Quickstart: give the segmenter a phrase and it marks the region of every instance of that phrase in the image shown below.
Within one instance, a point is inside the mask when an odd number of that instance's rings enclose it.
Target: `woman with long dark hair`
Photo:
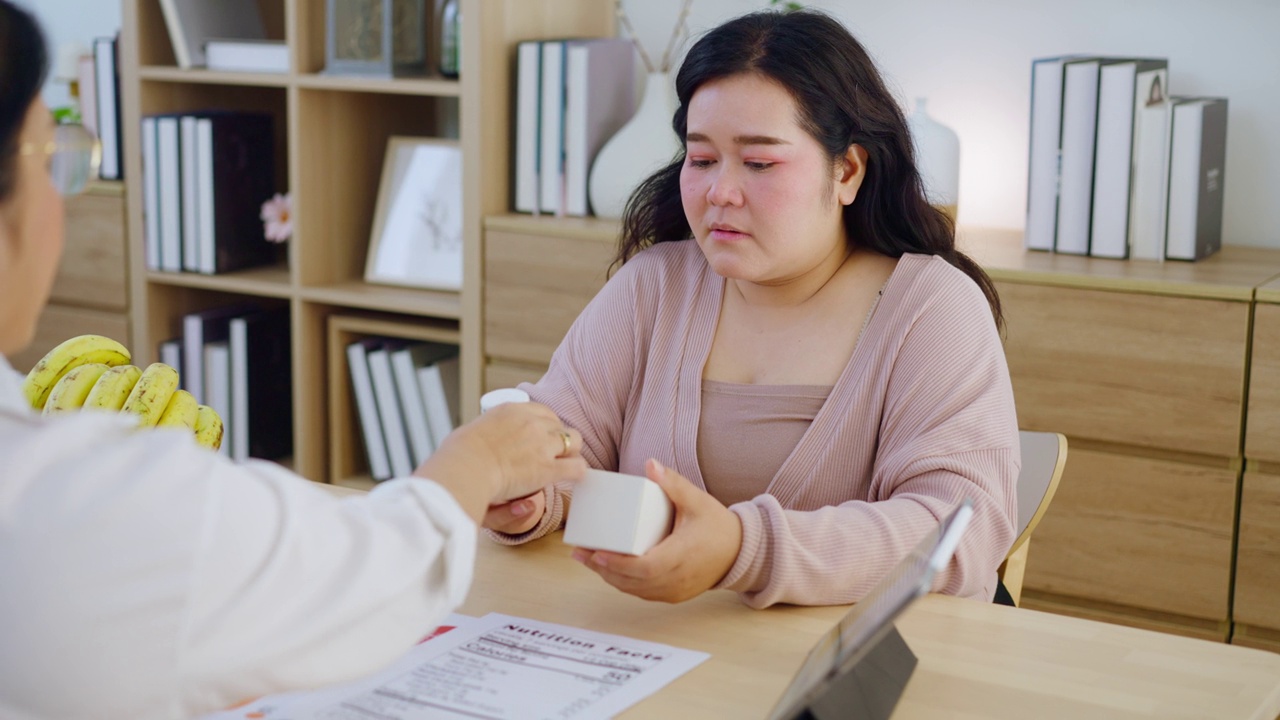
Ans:
[[[69,127],[58,127],[38,94],[47,71],[47,49],[35,19],[6,0],[0,0],[0,718],[189,718],[264,694],[349,680],[381,668],[408,649],[464,598],[471,581],[477,523],[491,500],[532,491],[559,477],[581,477],[580,439],[543,406],[501,407],[455,432],[412,477],[385,482],[367,496],[340,500],[277,465],[257,462],[238,465],[196,445],[190,431],[137,431],[119,418],[86,412],[47,417],[34,412],[4,356],[28,345],[53,281],[63,242],[63,196],[80,192],[93,169],[93,139]]]
[[[677,508],[673,534],[639,558],[579,549],[574,556],[617,587],[642,597],[677,602],[712,588],[734,589],[749,605],[846,603],[860,599],[956,502],[970,496],[977,514],[952,563],[936,582],[938,591],[990,600],[998,587],[996,572],[1013,538],[1019,447],[1011,385],[999,335],[1000,304],[991,281],[975,263],[956,249],[952,222],[925,200],[906,122],[867,53],[840,23],[819,11],[765,12],[741,16],[710,31],[691,48],[675,80],[679,106],[672,121],[683,151],[639,187],[626,207],[615,275],[570,329],[541,382],[524,387],[584,435],[584,455],[592,466],[648,476],[665,489]],[[544,493],[490,510],[485,522],[498,540],[517,544],[560,526],[572,489],[551,486]]]

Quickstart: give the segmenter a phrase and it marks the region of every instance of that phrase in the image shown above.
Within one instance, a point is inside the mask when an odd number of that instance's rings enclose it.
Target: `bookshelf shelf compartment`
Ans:
[[[173,337],[182,314],[220,304],[247,301],[288,305],[292,312],[294,463],[299,474],[325,483],[361,475],[358,468],[335,473],[329,447],[334,423],[350,445],[355,428],[331,416],[328,319],[367,313],[392,313],[407,326],[446,328],[460,349],[459,388],[463,420],[475,417],[484,380],[484,216],[505,212],[509,204],[511,67],[517,42],[530,39],[613,35],[616,20],[612,4],[593,0],[462,0],[461,77],[451,80],[439,76],[387,78],[324,75],[327,7],[323,0],[257,0],[267,38],[288,44],[290,72],[248,73],[178,68],[160,0],[121,0],[120,66],[130,323],[134,351],[141,357],[154,356],[157,342]],[[292,192],[294,232],[286,261],[272,267],[213,276],[153,271],[146,268],[145,220],[140,126],[144,116],[208,111],[268,112],[275,120],[275,190]],[[367,284],[363,278],[388,139],[393,136],[458,139],[463,155],[463,288],[452,292]]]
[[[194,69],[188,70],[175,67],[151,66],[138,69],[139,79],[162,82],[193,83],[236,86],[288,87],[291,76],[275,73],[246,73],[210,71],[202,69]]]
[[[360,92],[364,93],[397,94],[444,97],[459,97],[461,93],[459,81],[440,78],[389,78],[311,74],[297,76],[297,86],[307,89]]]
[[[289,269],[283,266],[270,266],[214,275],[207,275],[195,273],[178,273],[151,271],[147,272],[147,281],[158,284],[277,298],[288,298],[292,296],[292,290]]]
[[[421,317],[429,317],[456,320],[461,317],[461,305],[459,292],[437,291],[370,284],[359,280],[316,287],[305,287],[300,292],[301,296],[308,301],[340,306],[399,313]]]
[[[364,438],[359,421],[346,347],[351,343],[366,339],[379,337],[418,342],[432,342],[459,346],[461,338],[456,325],[442,322],[371,315],[337,314],[329,316],[327,323],[328,389],[327,395],[330,434],[328,483],[367,491],[374,486],[364,449]]]

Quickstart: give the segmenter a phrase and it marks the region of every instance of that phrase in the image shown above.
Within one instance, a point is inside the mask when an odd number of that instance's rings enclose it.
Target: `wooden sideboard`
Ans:
[[[34,340],[28,348],[9,359],[15,369],[25,372],[55,345],[73,336],[91,333],[105,335],[132,347],[128,317],[128,277],[123,184],[118,182],[94,182],[83,194],[67,199],[65,229],[66,242],[49,301],[39,320]]]
[[[1258,287],[1254,315],[1244,456],[1246,460],[1241,493],[1234,609],[1235,629],[1233,642],[1280,651],[1280,279]]]
[[[1267,455],[1263,438],[1280,436],[1280,281],[1266,304],[1260,289],[1254,334],[1255,290],[1280,275],[1280,251],[1232,246],[1199,263],[1105,260],[1023,251],[1020,232],[962,229],[960,243],[996,280],[1006,315],[1006,348],[1022,429],[1063,432],[1071,444],[1062,486],[1038,530],[1025,575],[1025,606],[1218,640],[1232,637],[1233,590],[1240,642],[1280,645],[1280,542],[1280,442],[1273,442]],[[487,217],[485,228],[484,340],[487,390],[538,378],[577,314],[603,285],[615,246],[617,222],[594,219],[556,220],[519,215]],[[1237,509],[1240,523],[1240,569],[1235,573]],[[1270,359],[1270,385],[1261,384],[1261,365]],[[1250,343],[1256,384],[1250,396]],[[1246,456],[1250,461],[1238,503]],[[1253,418],[1265,406],[1273,415]],[[1251,450],[1245,453],[1246,426]]]
[[[1007,312],[1006,349],[1022,428],[1060,431],[1070,438],[1068,461],[1058,494],[1040,526],[1028,561],[1023,598],[1026,606],[1221,640],[1231,637],[1235,526],[1242,469],[1255,289],[1280,274],[1280,251],[1229,246],[1201,263],[1118,261],[1023,251],[1020,232],[967,231],[960,241],[995,279]]]

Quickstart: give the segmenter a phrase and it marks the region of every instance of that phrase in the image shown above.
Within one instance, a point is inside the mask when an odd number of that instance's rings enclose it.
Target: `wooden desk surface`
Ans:
[[[1125,627],[930,594],[914,605],[897,625],[920,661],[893,718],[898,719],[953,717],[992,718],[1252,718],[1272,720],[1280,714],[1280,655]],[[520,548],[507,548],[480,538],[476,575],[468,601],[458,612],[475,616],[499,612],[709,652],[712,658],[626,713],[622,718],[765,718],[818,637],[847,611],[847,607],[776,607],[761,612],[744,607],[731,592],[712,592],[679,606],[647,602],[616,591],[574,561],[558,533]]]
[[[894,720],[949,718],[999,719],[1192,718],[1274,720],[1280,717],[1280,654],[1069,617],[930,594],[913,605],[896,625],[920,661],[893,716]],[[629,720],[644,718],[765,718],[814,643],[849,608],[780,606],[757,612],[742,605],[733,593],[715,591],[678,605],[646,602],[615,590],[572,559],[558,533],[521,547],[503,547],[480,537],[475,575],[468,600],[458,611],[474,617],[497,612],[709,652],[710,659],[619,717]],[[323,485],[339,496],[359,491]]]

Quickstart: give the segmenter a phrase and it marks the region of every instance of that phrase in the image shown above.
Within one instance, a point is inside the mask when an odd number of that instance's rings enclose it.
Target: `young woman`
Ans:
[[[380,668],[406,650],[462,600],[470,585],[477,523],[491,500],[581,476],[586,466],[577,451],[582,440],[542,405],[508,405],[455,432],[415,474],[433,480],[405,478],[384,483],[366,497],[338,500],[278,466],[266,463],[235,465],[196,445],[189,433],[132,431],[115,417],[84,414],[50,419],[33,414],[4,355],[27,346],[52,284],[63,241],[62,192],[76,192],[84,176],[54,171],[91,168],[91,145],[56,127],[38,94],[47,68],[46,46],[33,19],[6,0],[0,0],[0,718],[188,718],[260,695],[350,679]]]
[[[592,466],[647,476],[662,485],[678,509],[673,534],[641,558],[578,549],[577,559],[622,590],[650,599],[680,601],[712,588],[734,589],[749,605],[845,603],[858,600],[963,496],[974,499],[976,517],[936,591],[990,600],[997,587],[996,571],[1014,537],[1015,483],[1020,461],[1014,401],[999,334],[1000,305],[991,281],[974,262],[956,250],[951,221],[925,201],[905,120],[865,50],[838,22],[819,12],[747,14],[711,30],[692,47],[675,81],[679,102],[673,124],[684,151],[637,189],[624,215],[618,271],[570,329],[542,381],[524,388],[584,435],[584,455]],[[554,485],[539,495],[490,509],[485,522],[499,540],[517,544],[560,527],[573,491]]]

